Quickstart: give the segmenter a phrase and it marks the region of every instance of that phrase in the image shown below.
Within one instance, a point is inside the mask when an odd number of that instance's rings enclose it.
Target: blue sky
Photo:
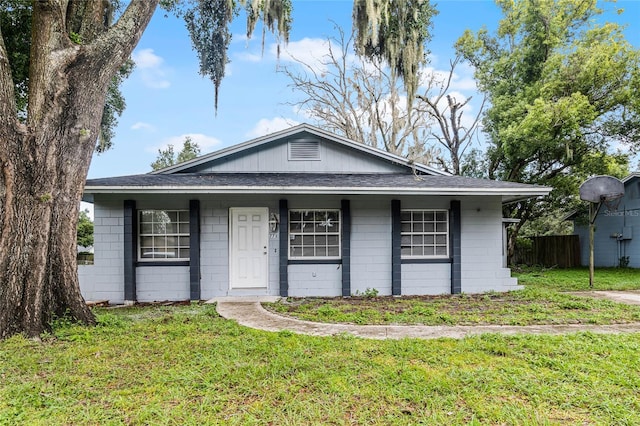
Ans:
[[[183,22],[158,10],[133,54],[137,67],[122,88],[128,106],[119,121],[113,148],[104,154],[94,155],[88,178],[145,173],[151,170],[150,165],[156,158],[158,149],[172,142],[178,151],[187,135],[200,144],[203,154],[272,132],[306,120],[289,103],[297,99],[286,76],[276,72],[278,65],[291,65],[286,53],[278,60],[275,54],[275,39],[268,35],[262,55],[261,26],[250,41],[245,38],[245,23],[241,17],[231,26],[234,37],[229,54],[231,62],[221,86],[218,112],[214,111],[214,91],[212,83],[198,74],[198,63]],[[323,41],[329,36],[335,36],[334,22],[350,32],[352,2],[345,0],[293,0],[293,27],[288,45],[284,49],[299,58],[319,57],[324,52]],[[484,26],[494,29],[501,17],[497,8],[490,0],[439,0],[436,6],[440,13],[434,18],[433,40],[429,46],[432,53],[430,68],[445,70],[453,56],[452,45],[465,29],[477,30]],[[640,48],[640,0],[619,0],[616,4],[605,3],[601,5],[607,12],[604,19],[627,24],[626,36],[631,43]],[[474,94],[470,68],[461,67],[454,88],[466,96]],[[623,7],[626,13],[619,15],[614,12]]]

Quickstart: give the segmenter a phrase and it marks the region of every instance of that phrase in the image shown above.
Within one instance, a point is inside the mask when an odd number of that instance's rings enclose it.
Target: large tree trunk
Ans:
[[[88,2],[84,14],[87,44],[76,45],[69,39],[70,9],[79,3],[50,0],[34,2],[32,39],[30,63],[29,100],[26,123],[21,123],[16,114],[10,73],[5,49],[0,36],[0,339],[19,333],[35,338],[47,329],[54,316],[67,315],[88,325],[94,322],[93,314],[87,307],[80,292],[76,265],[76,228],[79,204],[99,129],[106,92],[112,77],[133,50],[150,19],[157,4],[157,0],[133,0],[116,25],[96,35],[97,23],[102,15],[93,8],[98,2]]]

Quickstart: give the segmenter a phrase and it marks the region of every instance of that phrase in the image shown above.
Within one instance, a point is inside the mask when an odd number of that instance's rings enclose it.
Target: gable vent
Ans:
[[[294,140],[290,140],[288,146],[288,156],[289,160],[320,160],[320,145],[319,140],[313,139],[296,139]]]

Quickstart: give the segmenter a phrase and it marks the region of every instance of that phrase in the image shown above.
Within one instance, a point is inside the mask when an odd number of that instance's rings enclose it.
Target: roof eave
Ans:
[[[330,195],[338,194],[351,195],[392,195],[396,194],[407,195],[471,196],[501,196],[503,203],[509,203],[540,196],[547,195],[551,189],[543,187],[511,189],[493,188],[417,188],[395,187],[309,187],[275,186],[264,187],[256,186],[223,186],[219,187],[211,186],[156,186],[152,187],[144,186],[86,186],[84,194],[132,194],[143,193],[150,194],[169,193],[182,194],[186,193],[197,194],[231,194],[235,193],[268,194],[307,194]]]

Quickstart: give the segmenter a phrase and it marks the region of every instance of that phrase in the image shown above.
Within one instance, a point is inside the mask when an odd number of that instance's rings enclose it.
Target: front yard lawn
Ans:
[[[291,298],[275,303],[263,304],[267,310],[305,320],[329,323],[431,325],[521,325],[554,324],[606,324],[636,322],[640,321],[640,305],[631,306],[606,300],[571,294],[565,291],[574,290],[588,290],[588,270],[583,268],[566,270],[554,269],[529,268],[516,273],[520,283],[525,285],[526,289],[505,293],[490,293],[478,295],[456,295],[409,297]],[[599,290],[640,289],[640,271],[632,269],[604,269],[595,271]]]
[[[480,295],[472,295],[405,297],[396,298],[392,297],[313,298],[289,299],[263,305],[271,311],[305,320],[332,323],[430,325],[524,325],[547,324],[605,324],[635,322],[640,321],[640,306],[630,306],[605,300],[585,297],[545,290],[530,289],[505,293],[491,293]]]
[[[211,305],[109,309],[96,309],[99,325],[91,329],[59,321],[52,335],[44,336],[42,344],[17,336],[0,343],[0,425],[132,425],[155,424],[303,425],[524,424],[640,424],[640,334],[608,335],[581,333],[563,336],[526,335],[508,336],[490,334],[459,339],[380,341],[343,336],[316,337],[251,330],[219,317]]]
[[[512,271],[514,276],[518,277],[519,283],[528,287],[543,288],[558,291],[589,291],[589,272],[588,268],[555,269],[531,267],[526,267],[522,268],[514,268]],[[640,290],[640,269],[626,268],[597,268],[594,274],[594,286],[593,290]]]

